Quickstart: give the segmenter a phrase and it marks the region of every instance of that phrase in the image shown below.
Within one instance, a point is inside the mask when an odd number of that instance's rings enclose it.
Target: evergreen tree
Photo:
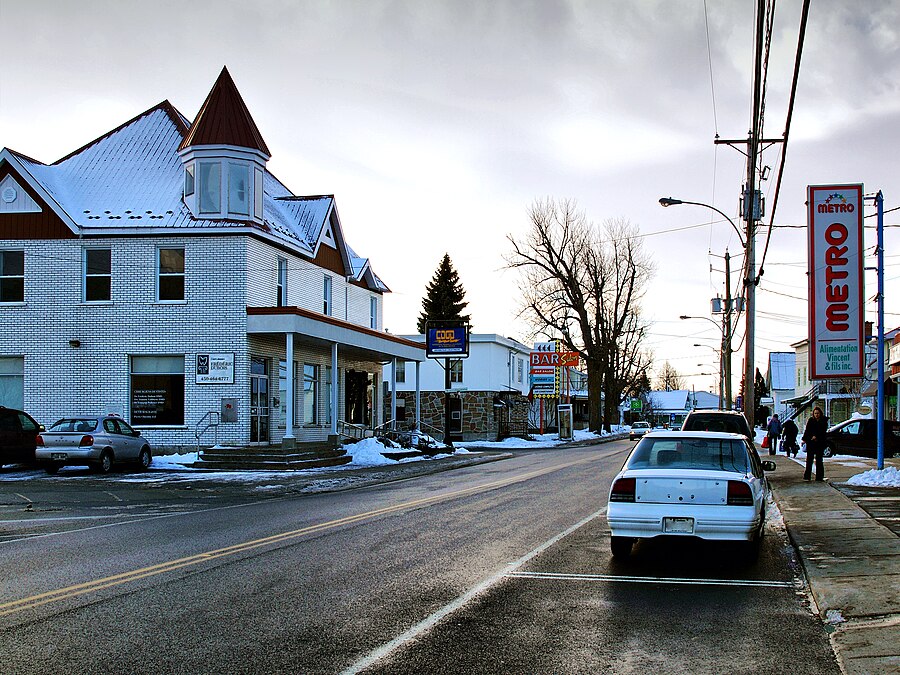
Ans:
[[[417,328],[420,334],[424,334],[426,330],[426,322],[434,320],[468,322],[470,317],[461,313],[469,303],[464,301],[465,291],[462,286],[457,273],[452,264],[449,255],[445,253],[431,281],[426,287],[426,294],[422,302],[422,312],[418,319]]]

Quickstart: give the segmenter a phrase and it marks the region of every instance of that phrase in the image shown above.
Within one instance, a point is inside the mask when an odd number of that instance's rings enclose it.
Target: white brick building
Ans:
[[[44,164],[4,147],[0,157],[0,405],[23,408],[46,425],[65,415],[99,412],[120,412],[157,447],[195,446],[195,432],[220,415],[218,441],[250,445],[336,440],[340,421],[372,426],[385,418],[378,395],[384,360],[423,361],[425,352],[420,345],[382,331],[383,298],[389,290],[368,264],[347,245],[333,196],[296,197],[265,168],[270,153],[227,71],[223,70],[192,124],[165,101],[53,164]]]

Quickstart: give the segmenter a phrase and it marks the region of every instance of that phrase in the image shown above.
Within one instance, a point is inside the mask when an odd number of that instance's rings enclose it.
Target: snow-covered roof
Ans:
[[[771,352],[769,355],[769,382],[771,390],[793,390],[795,386],[796,374],[796,354],[793,352]]]
[[[688,397],[691,392],[688,390],[673,390],[671,391],[653,391],[648,394],[651,403],[655,411],[659,412],[664,411],[677,411],[689,409],[688,401]]]
[[[41,195],[76,234],[87,237],[131,234],[183,234],[227,230],[252,233],[294,250],[301,255],[314,258],[324,227],[331,225],[349,276],[375,290],[387,292],[389,288],[373,273],[369,260],[354,252],[344,241],[332,196],[298,197],[267,170],[264,175],[263,224],[250,221],[200,219],[193,216],[183,201],[184,169],[178,150],[189,128],[188,121],[167,100],[51,165],[45,164],[8,149],[0,151],[0,164],[6,161]]]

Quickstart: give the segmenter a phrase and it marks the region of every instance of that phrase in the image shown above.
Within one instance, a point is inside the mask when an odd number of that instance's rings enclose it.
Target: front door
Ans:
[[[352,423],[369,427],[372,421],[374,385],[373,378],[370,373],[363,371],[347,370],[345,374],[345,421]]]
[[[267,444],[269,440],[269,396],[268,363],[266,359],[254,357],[251,360],[250,385],[250,444]]]

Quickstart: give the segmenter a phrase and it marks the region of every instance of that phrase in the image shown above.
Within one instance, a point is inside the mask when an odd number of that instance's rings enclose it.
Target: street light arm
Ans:
[[[740,242],[744,246],[743,234],[732,219],[729,216],[719,209],[711,205],[703,203],[681,200],[668,197],[659,198],[659,202],[661,206],[666,207],[676,205],[694,205],[704,207],[714,211],[726,219],[731,225],[737,234]]]

